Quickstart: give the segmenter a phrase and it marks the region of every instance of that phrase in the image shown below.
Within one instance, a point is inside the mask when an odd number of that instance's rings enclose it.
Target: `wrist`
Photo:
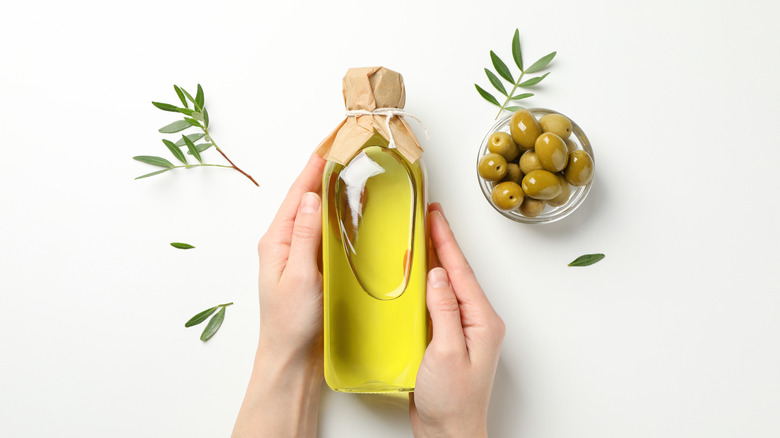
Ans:
[[[259,425],[265,436],[294,437],[316,437],[319,400],[323,380],[322,355],[305,355],[292,349],[280,348],[273,344],[266,343],[261,336],[246,396],[234,432],[233,437],[257,436],[254,430],[243,425]]]

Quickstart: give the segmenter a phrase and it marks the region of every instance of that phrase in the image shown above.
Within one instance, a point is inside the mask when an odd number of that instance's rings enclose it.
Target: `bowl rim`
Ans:
[[[557,111],[541,107],[525,108],[537,118],[549,114],[560,114],[572,122],[572,133],[577,141],[578,149],[585,150],[590,155],[593,162],[593,177],[587,185],[578,187],[572,186],[572,195],[564,205],[551,208],[555,209],[532,218],[521,215],[517,209],[507,211],[499,209],[491,200],[491,181],[485,180],[479,176],[478,167],[480,158],[486,153],[489,139],[495,132],[508,132],[509,122],[514,112],[502,117],[492,126],[483,139],[478,150],[476,175],[482,192],[487,202],[498,212],[503,216],[516,222],[531,224],[543,224],[557,222],[571,215],[584,201],[590,191],[596,176],[596,159],[591,144],[585,133],[573,119]]]

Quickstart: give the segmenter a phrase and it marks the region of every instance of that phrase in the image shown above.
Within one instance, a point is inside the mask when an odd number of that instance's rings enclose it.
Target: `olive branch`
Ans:
[[[215,167],[232,168],[244,175],[257,186],[259,185],[254,178],[233,163],[215,142],[209,131],[210,122],[208,112],[205,106],[205,98],[202,86],[198,84],[195,98],[183,88],[174,84],[174,89],[184,107],[179,107],[171,104],[156,102],[151,102],[154,106],[164,111],[180,113],[184,115],[183,119],[175,121],[159,129],[160,133],[166,134],[177,133],[193,127],[201,129],[199,133],[184,135],[175,143],[167,139],[162,139],[163,143],[176,159],[183,164],[175,165],[165,158],[145,155],[132,157],[132,159],[164,169],[142,175],[134,179],[141,179],[164,173],[174,169],[202,167]],[[225,165],[204,163],[200,154],[213,146],[219,152],[230,165]],[[181,148],[186,146],[188,155],[194,157],[198,164],[190,163]],[[188,107],[190,102],[194,108]],[[196,143],[202,139],[203,143]]]
[[[514,94],[518,88],[530,88],[536,85],[548,76],[550,72],[523,81],[525,75],[538,72],[546,68],[558,52],[553,51],[539,59],[526,69],[523,68],[523,62],[519,36],[519,29],[516,29],[512,42],[512,52],[513,60],[521,72],[516,80],[507,65],[494,51],[490,50],[492,64],[498,74],[498,76],[489,69],[484,69],[489,81],[498,92],[506,98],[502,105],[498,99],[478,85],[474,84],[478,92],[484,99],[500,108],[496,120],[504,110],[511,111],[516,111],[523,108],[522,106],[508,106],[510,102],[519,101],[535,95],[531,93],[524,93]],[[505,80],[512,86],[511,91],[507,91],[499,76]]]

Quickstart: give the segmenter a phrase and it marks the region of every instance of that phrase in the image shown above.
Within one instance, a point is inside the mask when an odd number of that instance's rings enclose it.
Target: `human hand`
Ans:
[[[322,280],[318,265],[318,253],[321,242],[321,202],[318,196],[325,160],[314,154],[290,189],[274,219],[258,245],[259,263],[260,336],[252,375],[233,432],[233,437],[316,437],[319,396],[323,378],[322,325]]]
[[[258,244],[259,263],[260,343],[276,353],[289,353],[298,357],[321,356],[322,323],[322,277],[318,267],[318,252],[321,245],[321,201],[317,194],[320,190],[325,160],[314,154],[292,186],[267,231]]]
[[[505,329],[504,323],[492,307],[458,245],[439,204],[432,204],[429,210],[429,221],[432,244],[441,266],[431,269],[428,275],[427,302],[433,328],[432,339],[423,357],[417,376],[415,390],[410,396],[410,417],[415,437],[487,437],[487,412]]]

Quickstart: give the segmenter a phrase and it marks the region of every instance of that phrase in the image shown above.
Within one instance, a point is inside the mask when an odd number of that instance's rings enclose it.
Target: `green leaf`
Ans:
[[[222,324],[224,320],[226,307],[223,306],[210,320],[201,335],[200,339],[204,342],[208,340],[218,331]]]
[[[133,159],[144,163],[161,167],[171,168],[175,166],[172,163],[164,158],[155,156],[134,156]]]
[[[601,253],[597,253],[595,254],[589,254],[583,255],[579,257],[567,265],[570,266],[588,266],[598,262],[606,257]]]
[[[557,52],[554,51],[547,55],[541,58],[531,65],[524,73],[533,73],[541,70],[545,68],[552,60],[555,56]]]
[[[199,112],[193,112],[191,115],[192,118],[196,120],[201,121],[203,120],[203,117],[201,113]]]
[[[172,168],[167,168],[165,169],[149,173],[135,178],[137,181],[137,179],[141,179],[153,176],[172,170]]]
[[[174,122],[159,129],[159,133],[174,133],[179,132],[188,128],[192,125],[184,120],[178,120]]]
[[[205,126],[207,129],[209,126],[209,118],[207,110],[204,108],[202,113],[203,115]]]
[[[204,321],[217,310],[219,306],[215,306],[205,310],[197,314],[185,323],[185,327],[191,327],[199,324]]]
[[[176,93],[180,99],[180,100],[185,108],[188,108],[188,104],[186,99],[181,89],[176,85],[174,85],[174,90],[175,88]]]
[[[183,139],[188,148],[190,153],[196,158],[198,162],[202,164],[202,159],[198,150],[195,146],[193,142],[183,136]]]
[[[178,249],[182,249],[186,250],[187,249],[192,249],[196,247],[186,243],[177,242],[173,242],[169,244],[171,245],[171,246]]]
[[[518,106],[508,106],[510,107],[506,107],[503,109],[513,112],[522,109],[524,109],[524,107]]]
[[[185,135],[183,136],[187,138],[191,141],[194,142],[199,140],[204,137],[205,133],[198,133],[194,134]],[[175,141],[175,146],[180,147],[185,146],[185,140],[181,139],[176,142]]]
[[[531,97],[535,94],[532,93],[521,93],[523,94],[516,95],[511,97],[511,100],[519,100]]]
[[[182,91],[189,100],[195,105],[196,105],[196,109],[198,109],[197,106],[196,99],[192,97],[192,95],[185,90],[187,89],[181,88]]]
[[[487,76],[492,85],[501,93],[505,96],[509,95],[508,94],[505,88],[498,77],[488,69],[486,69],[488,68],[484,69]]]
[[[519,30],[517,28],[513,38],[512,45],[512,52],[514,60],[519,69],[523,71],[522,53],[521,52],[519,34]]]
[[[202,152],[213,146],[211,143],[203,143],[199,144],[196,144],[195,147],[197,148],[198,152]],[[188,149],[187,154],[192,155],[193,155]]]
[[[170,112],[179,112],[179,108],[173,105],[164,103],[156,102],[153,101],[152,104],[156,107],[162,110]]]
[[[196,120],[192,118],[186,117],[185,116],[184,121],[189,125],[197,127],[202,128],[202,125]]]
[[[497,106],[501,106],[496,99],[496,98],[476,84],[475,85],[475,86],[478,92],[484,99],[493,104]]]
[[[165,145],[176,158],[184,164],[188,164],[185,156],[181,150],[172,142],[166,139],[162,140]]]
[[[511,83],[514,83],[511,73],[505,63],[491,50],[490,54],[493,65],[499,75]]]
[[[524,87],[525,88],[530,87],[539,83],[540,82],[549,75],[549,72],[541,76],[532,78],[517,85],[520,87]]]
[[[197,87],[196,99],[196,103],[199,109],[202,109],[204,106],[205,99],[203,90],[200,84],[198,84]]]

